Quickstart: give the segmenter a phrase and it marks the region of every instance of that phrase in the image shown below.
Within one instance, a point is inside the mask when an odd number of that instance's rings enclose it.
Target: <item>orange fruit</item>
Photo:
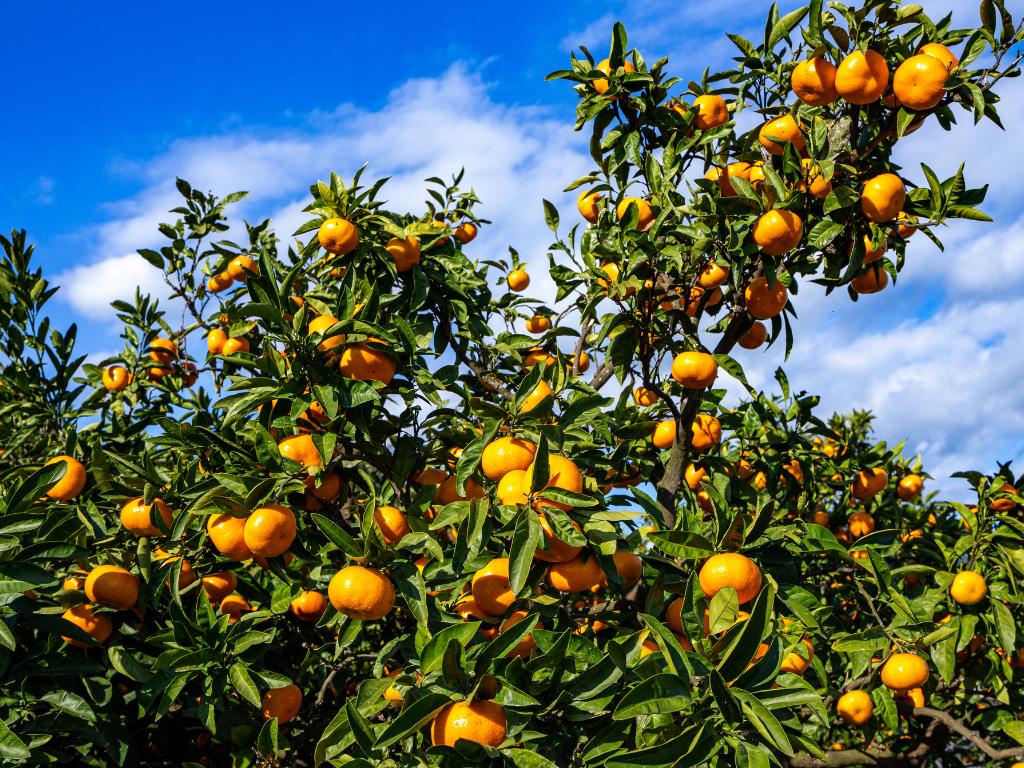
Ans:
[[[439,491],[438,503],[443,506],[458,501],[463,501],[476,498],[484,498],[486,494],[478,483],[472,479],[467,479],[465,486],[466,493],[464,496],[457,493],[457,476],[452,476],[443,483]]]
[[[63,582],[62,588],[67,591],[72,591],[84,588],[85,580],[88,574],[84,571],[79,570],[65,578]]]
[[[339,218],[331,218],[324,221],[318,231],[318,239],[321,246],[330,253],[336,255],[345,255],[354,250],[358,243],[358,232],[355,226],[345,219]]]
[[[727,165],[724,171],[718,168],[711,168],[704,177],[710,180],[715,181],[724,197],[732,197],[738,194],[731,182],[731,177],[738,177],[749,180],[749,175],[751,168],[750,164],[743,162],[735,162]]]
[[[544,316],[536,315],[527,320],[526,327],[528,332],[536,334],[542,333],[548,330],[551,326],[551,322],[549,318]]]
[[[390,546],[394,546],[407,534],[411,532],[406,515],[396,508],[389,506],[376,507],[374,514],[374,519],[380,530],[384,541]]]
[[[744,555],[736,553],[723,553],[714,555],[707,560],[699,572],[699,582],[704,595],[710,599],[723,588],[728,586],[735,587],[740,605],[755,598],[761,588],[762,576],[757,565]]]
[[[207,336],[207,340],[208,350],[210,354],[218,355],[223,353],[223,348],[228,339],[227,333],[220,329],[212,329]]]
[[[536,347],[529,350],[523,359],[523,365],[524,369],[529,368],[539,363],[546,363],[548,366],[554,364],[555,358],[540,347]]]
[[[589,368],[590,363],[590,359],[586,352],[581,352],[580,354],[578,368],[579,373],[582,374],[586,372]]]
[[[45,494],[49,498],[61,501],[67,501],[74,498],[80,494],[86,483],[86,469],[78,460],[66,455],[59,455],[47,461],[44,466],[48,466],[64,460],[67,464],[65,475]]]
[[[321,467],[323,462],[321,457],[314,444],[312,438],[308,433],[289,437],[280,441],[278,445],[279,451],[282,456],[293,459],[306,467]]]
[[[209,517],[207,523],[207,531],[211,541],[219,552],[232,560],[241,561],[250,559],[253,555],[244,541],[244,534],[246,518],[236,518],[226,514],[216,514]]]
[[[324,333],[330,328],[338,323],[338,319],[328,315],[324,315],[311,320],[308,327],[307,336],[316,333]],[[321,351],[326,351],[344,343],[346,338],[343,334],[327,337],[323,339],[317,348]]]
[[[873,700],[868,692],[861,690],[855,690],[847,693],[841,697],[837,703],[837,712],[846,723],[853,725],[862,725],[873,715]]]
[[[837,68],[825,58],[815,57],[798,64],[791,74],[791,87],[798,98],[806,104],[813,107],[825,106],[834,102],[840,97],[836,87]]]
[[[221,354],[225,355],[229,355],[237,353],[246,353],[250,352],[250,345],[247,339],[243,337],[234,337],[226,340],[221,350]]]
[[[937,43],[927,43],[919,49],[919,54],[926,54],[939,59],[947,70],[951,71],[959,67],[959,59],[944,45]]]
[[[446,706],[433,718],[430,729],[432,744],[436,746],[442,745],[453,747],[458,739],[463,739],[494,748],[498,747],[505,739],[507,732],[507,724],[504,708],[494,701],[475,699],[469,704],[464,701],[454,702]]]
[[[893,78],[893,92],[897,100],[905,107],[915,110],[927,110],[937,105],[946,93],[944,86],[948,76],[946,66],[939,58],[926,54],[919,54],[906,59],[897,69]]]
[[[354,619],[361,620],[377,620],[388,614],[394,606],[396,596],[394,588],[387,576],[377,570],[358,565],[343,567],[333,576],[328,588],[328,596],[335,609]]]
[[[124,366],[111,366],[102,372],[102,382],[105,388],[109,391],[123,391],[131,382],[133,378]]]
[[[519,437],[506,436],[492,441],[483,449],[481,465],[484,473],[490,480],[498,480],[513,470],[527,470],[533,462],[537,447],[533,442]]]
[[[211,277],[207,282],[207,288],[210,293],[218,293],[228,289],[233,285],[234,279],[229,271],[225,270],[217,275]]]
[[[592,81],[592,83],[597,93],[602,95],[607,92],[609,85],[608,79],[600,78]],[[610,59],[605,59],[598,63],[595,68],[607,75],[611,75]],[[635,72],[635,67],[630,61],[624,61],[622,66],[623,72]],[[619,96],[610,96],[609,100],[617,101]]]
[[[923,488],[923,480],[918,474],[909,474],[900,480],[897,489],[897,493],[900,499],[904,501],[908,501],[912,500],[918,496]]]
[[[61,617],[82,629],[99,643],[103,643],[111,635],[113,628],[112,623],[108,615],[104,613],[95,614],[92,605],[83,604],[74,607],[66,611]],[[62,637],[65,641],[74,646],[84,648],[92,647],[86,643],[72,638]]]
[[[277,719],[279,725],[286,723],[296,715],[301,707],[302,695],[300,690],[294,683],[280,688],[270,689],[263,695],[261,708],[263,720]]]
[[[433,468],[429,468],[416,475],[412,480],[421,486],[425,486],[434,485],[438,486],[433,499],[434,504],[438,502],[442,485],[448,479],[448,475],[440,469]]]
[[[284,553],[294,540],[296,532],[296,520],[293,512],[285,506],[278,504],[269,504],[255,510],[246,520],[243,535],[245,543],[254,556],[273,557]]]
[[[829,527],[830,523],[830,516],[825,512],[820,510],[815,512],[812,518],[812,523],[825,527]]]
[[[635,197],[625,197],[618,205],[616,209],[617,216],[620,221],[624,218],[631,204],[636,204],[638,211],[638,216],[637,229],[645,231],[650,228],[656,217],[649,203],[645,200]]]
[[[864,235],[863,240],[865,253],[861,264],[869,264],[874,262],[881,258],[887,251],[887,241],[883,240],[882,246],[877,250],[873,250],[873,245],[871,235]],[[848,250],[848,255],[852,255],[853,247],[852,243]]]
[[[706,289],[711,289],[716,288],[722,285],[727,281],[729,274],[729,269],[720,266],[714,262],[708,262],[701,270],[699,274],[699,282],[702,287]]]
[[[609,282],[616,285],[619,282],[620,268],[615,262],[603,262],[600,266],[601,270],[607,275],[608,280],[599,278],[596,282],[605,289],[604,294],[608,295]],[[635,288],[627,287],[624,294],[628,298],[635,294]]]
[[[708,130],[723,125],[729,121],[729,113],[727,104],[721,96],[714,94],[705,94],[695,98],[693,106],[699,110],[692,123],[698,130]]]
[[[329,472],[324,475],[322,480],[319,485],[316,485],[314,480],[311,476],[304,479],[304,483],[307,487],[307,491],[320,501],[329,502],[337,498],[340,493],[342,486],[342,481],[339,475],[333,472]]]
[[[258,274],[258,266],[252,258],[243,255],[236,257],[229,262],[227,270],[231,277],[236,280],[243,283],[247,281],[250,272]]]
[[[237,587],[237,577],[233,572],[228,571],[211,574],[202,578],[202,587],[207,596],[212,603],[218,603],[230,594],[234,592]]]
[[[908,239],[916,233],[917,229],[916,225],[918,221],[917,216],[912,216],[901,210],[897,215],[898,229],[898,233],[904,240]]]
[[[850,284],[854,291],[859,294],[873,294],[884,290],[888,283],[888,274],[884,269],[871,267],[863,274],[853,279]]]
[[[877,100],[887,88],[889,81],[889,70],[884,58],[874,50],[869,49],[865,52],[856,50],[847,56],[838,67],[835,82],[836,91],[848,102],[858,105],[867,104]]]
[[[814,651],[813,646],[807,638],[801,638],[806,650],[806,655],[801,655],[795,651],[788,654],[781,666],[781,671],[801,675],[805,672],[814,656]]]
[[[767,338],[767,330],[765,325],[759,321],[755,321],[752,325],[750,330],[737,342],[740,347],[747,349],[755,349],[761,346]]]
[[[1001,477],[994,478],[991,486],[994,493],[1018,495],[1016,488],[1008,483]],[[998,512],[1006,512],[1011,511],[1017,506],[1016,502],[1008,498],[994,499],[989,505],[992,510]]]
[[[471,222],[462,222],[454,231],[455,237],[463,244],[467,244],[477,237],[478,229],[475,223]]]
[[[462,616],[464,621],[469,621],[473,619],[487,619],[492,617],[491,614],[483,610],[472,595],[462,597],[452,610]],[[482,623],[478,630],[487,640],[492,640],[498,635],[499,629],[497,625],[485,623]]]
[[[421,251],[418,240],[414,236],[410,235],[405,238],[392,237],[384,247],[393,258],[396,269],[399,273],[409,271],[420,259]]]
[[[553,563],[548,572],[548,580],[555,589],[561,592],[577,592],[587,590],[601,582],[604,576],[595,556],[589,553],[586,562],[582,561],[582,552],[574,558],[565,562]]]
[[[579,468],[572,460],[552,453],[548,456],[549,468],[549,478],[544,488],[557,488],[580,494],[583,490],[583,480]],[[572,505],[551,501],[541,496],[538,506],[550,506],[565,511],[573,509]],[[532,462],[526,470],[526,474],[523,479],[524,490],[531,487],[533,476],[533,466]]]
[[[538,649],[538,646],[530,633],[506,654],[509,657],[529,658],[533,651]],[[500,632],[504,632],[527,617],[527,611],[521,609],[513,612],[500,624]],[[543,624],[538,620],[534,628],[540,630],[544,629]]]
[[[631,552],[619,551],[614,553],[613,558],[616,568],[617,573],[625,582],[624,586],[627,588],[631,586],[641,578],[643,570],[643,562],[637,555]],[[607,584],[607,577],[603,582]]]
[[[523,402],[520,407],[521,414],[529,414],[534,412],[545,398],[554,394],[547,382],[541,380],[535,389]],[[542,411],[536,410],[535,416],[543,416],[549,408]]]
[[[684,478],[689,488],[694,491],[699,490],[701,481],[708,476],[706,472],[703,468],[697,467],[693,464],[689,464],[684,473]]]
[[[121,524],[125,529],[138,536],[161,536],[165,535],[151,522],[151,509],[153,505],[143,505],[143,497],[130,500],[124,505],[120,513]],[[160,499],[153,499],[162,520],[169,529],[173,522],[173,512],[168,505]]]
[[[784,284],[779,279],[769,288],[766,278],[762,276],[756,279],[749,284],[745,291],[746,308],[749,313],[759,319],[770,319],[780,314],[788,301],[788,292]]]
[[[176,345],[170,339],[158,338],[151,342],[149,355],[152,360],[159,363],[164,364],[170,363],[176,356]]]
[[[848,517],[848,529],[851,535],[855,538],[866,535],[874,531],[876,523],[872,515],[865,512],[856,512]]]
[[[313,591],[302,591],[298,597],[291,601],[290,608],[293,614],[301,621],[315,623],[319,621],[325,613],[328,602],[321,592]]]
[[[809,158],[803,158],[801,162],[802,179],[797,184],[797,189],[804,192],[808,191],[817,198],[825,199],[832,190],[832,185],[831,181],[826,181],[819,165],[813,160]]]
[[[897,701],[911,707],[918,708],[925,706],[925,697],[923,689],[919,687],[908,689],[902,696],[895,696]]]
[[[559,539],[543,514],[538,513],[539,523],[547,542],[549,551],[545,551],[538,546],[535,550],[534,557],[545,562],[557,563],[566,562],[576,557],[581,551],[583,547],[570,545]],[[576,522],[572,521],[573,526],[580,532],[580,527]]]
[[[252,607],[245,598],[237,594],[229,594],[221,600],[219,608],[221,614],[229,616],[229,623],[234,624],[239,620],[243,612],[252,610]]]
[[[958,603],[962,605],[975,605],[985,598],[987,591],[987,584],[984,578],[976,572],[969,570],[965,570],[958,573],[950,586],[950,596]]]
[[[496,493],[500,505],[511,505],[526,504],[528,499],[523,487],[523,480],[526,474],[526,470],[514,470],[509,472],[500,479],[497,486]]]
[[[902,209],[906,199],[906,189],[900,177],[891,173],[883,173],[866,181],[861,200],[861,207],[868,219],[876,223],[884,223],[894,220]]]
[[[655,447],[663,450],[671,447],[675,441],[676,433],[676,423],[674,419],[669,419],[661,422],[656,427],[652,437],[652,441]]]
[[[188,561],[183,561],[179,572],[178,585],[179,591],[198,580],[198,575],[194,569]],[[170,563],[179,560],[181,556],[170,557],[168,553],[160,549],[156,549],[153,553],[153,557],[154,561],[161,561],[166,559]],[[165,583],[170,589],[170,583],[169,579]]]
[[[788,253],[799,245],[803,235],[803,226],[801,218],[790,211],[772,210],[760,217],[752,229],[753,238],[764,254],[778,256]]]
[[[346,347],[341,356],[337,369],[339,374],[353,380],[364,381],[378,381],[385,385],[390,383],[395,373],[396,367],[395,362],[386,354],[368,346],[364,341],[363,342]],[[372,338],[368,341],[379,341]]]
[[[592,192],[588,190],[584,190],[580,194],[577,201],[578,209],[583,218],[590,223],[596,223],[599,217],[600,213],[598,202],[602,199],[602,195],[596,192]]]
[[[637,405],[641,407],[647,407],[655,404],[658,400],[658,396],[653,392],[641,386],[634,390],[633,394],[633,398]]]
[[[503,616],[515,599],[509,585],[509,561],[505,558],[494,558],[486,566],[475,573],[472,579],[472,596],[479,607],[488,614],[494,616]]]
[[[126,570],[112,565],[102,565],[93,569],[86,578],[85,587],[85,593],[89,600],[99,605],[124,611],[137,603],[140,586],[140,579]]]
[[[785,115],[778,118],[772,119],[763,124],[759,132],[759,140],[762,146],[770,153],[774,155],[783,155],[785,142],[791,142],[797,151],[803,151],[806,145],[805,140],[794,118],[790,115]],[[780,140],[782,144],[777,143],[769,137]]]
[[[881,674],[881,682],[890,689],[901,691],[923,686],[929,676],[928,664],[922,657],[911,653],[894,653],[884,664]]]
[[[685,388],[703,389],[712,385],[717,377],[718,367],[717,361],[712,355],[698,351],[687,351],[676,356],[671,367],[671,376]]]
[[[708,414],[701,413],[697,415],[692,425],[691,447],[698,453],[704,452],[721,441],[722,430],[718,420]]]
[[[530,280],[529,275],[523,270],[514,270],[508,274],[507,281],[508,287],[515,292],[522,292],[529,286]]]

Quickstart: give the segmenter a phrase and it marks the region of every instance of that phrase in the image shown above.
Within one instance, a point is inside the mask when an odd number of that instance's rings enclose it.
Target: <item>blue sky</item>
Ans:
[[[554,287],[542,270],[549,238],[541,211],[541,197],[556,202],[566,223],[576,221],[571,197],[559,191],[590,168],[585,139],[572,131],[575,97],[565,83],[544,83],[544,74],[566,66],[569,48],[584,43],[599,57],[606,55],[611,24],[620,19],[649,63],[667,54],[671,73],[697,80],[705,67],[722,67],[735,52],[724,32],[760,36],[769,3],[759,0],[653,0],[649,2],[371,4],[333,9],[321,19],[311,7],[263,3],[178,4],[176,13],[144,3],[16,5],[4,9],[9,28],[29,31],[9,38],[0,80],[10,115],[0,126],[0,228],[26,227],[46,275],[63,287],[51,304],[58,325],[79,321],[81,349],[100,355],[120,349],[109,300],[133,295],[135,284],[163,296],[160,280],[133,251],[163,243],[155,228],[175,202],[174,175],[221,194],[244,188],[253,194],[233,211],[232,220],[274,218],[281,236],[293,232],[310,183],[334,170],[347,177],[368,161],[367,177],[393,176],[386,188],[395,208],[422,210],[424,177],[465,168],[493,223],[474,244],[480,258],[501,256],[511,244],[534,263],[534,286],[541,297],[553,297]],[[897,286],[853,304],[840,293],[827,298],[811,284],[799,292],[796,349],[786,368],[793,386],[823,395],[823,409],[859,407],[876,411],[880,436],[922,452],[940,476],[965,467],[993,470],[995,457],[1012,458],[1024,449],[1024,396],[1018,384],[1024,358],[1019,328],[1024,312],[1024,209],[1019,192],[1024,167],[1018,127],[1024,119],[1024,90],[1019,79],[1001,89],[1007,134],[987,124],[971,129],[969,119],[948,135],[931,125],[904,141],[899,152],[909,178],[923,182],[918,163],[924,160],[944,178],[966,160],[969,185],[993,184],[985,209],[996,223],[956,225],[942,234],[948,249],[942,254],[918,235]],[[769,388],[782,351],[774,349],[740,359],[754,385]],[[933,17],[953,8],[957,26],[976,24],[976,1],[926,2]]]

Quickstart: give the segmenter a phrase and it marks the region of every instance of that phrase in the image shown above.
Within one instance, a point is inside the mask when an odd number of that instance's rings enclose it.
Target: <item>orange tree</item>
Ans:
[[[1020,31],[1000,2],[985,0],[978,30],[954,30],[916,6],[815,4],[781,18],[773,6],[761,46],[736,36],[737,68],[687,84],[647,65],[616,24],[608,61],[578,60],[554,77],[577,82],[579,129],[591,124],[595,173],[573,183],[585,221],[553,244],[550,270],[559,290],[552,308],[522,294],[530,280],[520,261],[473,261],[479,202],[459,177],[434,179],[422,214],[391,213],[377,199],[381,186],[332,178],[311,188],[310,219],[287,248],[264,221],[232,243],[224,211],[242,192],[219,199],[178,182],[183,201],[164,248],[139,252],[163,272],[188,321],[172,323],[150,296],[113,304],[124,324],[124,351],[96,367],[74,357],[75,332],[53,332],[42,310],[53,292],[32,265],[24,233],[2,240],[2,515],[0,519],[0,755],[10,764],[64,761],[93,765],[440,765],[607,766],[963,764],[1024,755],[1021,597],[1023,530],[1012,468],[962,474],[978,492],[975,506],[935,500],[920,462],[871,439],[869,413],[819,418],[814,396],[794,391],[780,368],[778,397],[753,391],[734,409],[715,385],[720,367],[747,386],[734,350],[793,340],[788,317],[802,276],[856,298],[895,283],[909,237],[953,218],[982,219],[983,190],[967,190],[962,171],[943,183],[923,164],[918,186],[891,162],[891,149],[932,116],[947,128],[959,109],[997,122],[995,84],[1017,71]],[[733,117],[746,108],[759,115],[755,129],[738,134]],[[548,202],[543,212],[557,238],[562,222]]]

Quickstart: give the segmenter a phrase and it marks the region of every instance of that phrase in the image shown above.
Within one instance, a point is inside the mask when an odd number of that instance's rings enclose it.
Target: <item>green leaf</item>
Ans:
[[[778,42],[789,35],[790,33],[808,12],[808,7],[805,6],[786,15],[776,23],[772,29],[768,42],[766,53],[772,52]]]
[[[31,754],[28,748],[20,738],[13,732],[8,727],[1,719],[0,722],[0,756],[9,759],[25,759],[30,758]]]
[[[545,220],[548,226],[556,234],[559,226],[559,216],[556,207],[545,198],[543,201],[544,214]]]
[[[481,626],[481,622],[465,622],[460,624],[452,625],[442,630],[432,637],[420,654],[420,670],[424,675],[429,674],[440,667],[445,649],[450,641],[454,639],[464,647],[468,646],[477,630]]]
[[[542,432],[532,466],[531,486],[529,490],[529,494],[536,494],[545,488],[550,479],[549,454],[547,436]]]
[[[490,642],[478,656],[475,666],[475,674],[481,675],[487,672],[491,663],[496,659],[504,657],[536,628],[538,617],[538,613],[530,613],[525,617],[502,632]]]
[[[713,544],[699,534],[683,531],[658,531],[647,534],[650,541],[660,550],[673,557],[680,557],[686,559],[698,559],[714,553],[715,549]]]
[[[140,664],[128,650],[121,646],[108,647],[108,656],[115,669],[135,681],[144,683],[148,681],[152,675],[144,666]]]
[[[360,557],[364,554],[363,549],[344,530],[321,514],[313,513],[311,517],[318,527],[330,541],[342,551],[353,557]]]
[[[261,729],[257,738],[256,747],[257,752],[263,759],[268,761],[272,760],[277,761],[279,749],[278,736],[279,728],[278,719],[275,717],[266,721]]]
[[[46,694],[41,698],[56,708],[79,718],[92,722],[96,722],[96,715],[89,703],[76,694],[66,690],[56,690]]]
[[[254,706],[258,707],[262,704],[258,689],[252,680],[243,662],[237,661],[229,668],[228,673],[230,681],[237,692]]]
[[[735,680],[753,660],[763,640],[767,634],[769,621],[774,607],[776,590],[771,583],[763,585],[750,612],[749,618],[743,622],[737,638],[724,654],[717,668],[727,682]]]
[[[657,674],[645,680],[633,688],[621,699],[612,716],[614,720],[628,719],[644,715],[668,713],[682,711],[690,706],[689,684],[676,674]]]
[[[509,582],[511,591],[517,595],[524,589],[534,560],[534,554],[538,545],[541,530],[538,517],[531,506],[527,506],[519,512],[510,550],[509,563]]]
[[[433,719],[436,714],[451,701],[448,696],[438,693],[427,693],[423,697],[404,707],[399,715],[380,735],[374,745],[374,749],[382,749],[404,738],[409,734],[414,732]]]
[[[990,603],[992,605],[995,624],[1001,647],[1009,652],[1016,647],[1016,629],[1013,616],[1009,609],[1000,600],[991,600]]]
[[[716,635],[732,626],[738,617],[739,607],[736,588],[732,587],[724,587],[717,592],[711,600],[709,606],[709,617],[710,633]]]

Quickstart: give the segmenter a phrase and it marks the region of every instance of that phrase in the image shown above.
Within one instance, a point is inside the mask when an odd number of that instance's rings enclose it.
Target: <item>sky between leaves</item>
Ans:
[[[220,194],[243,189],[253,193],[229,211],[233,223],[272,217],[279,235],[288,238],[302,219],[309,183],[336,171],[346,179],[367,162],[366,179],[391,176],[384,195],[395,210],[423,211],[425,177],[465,171],[484,204],[480,214],[494,221],[468,249],[471,258],[502,258],[511,244],[530,265],[532,296],[554,299],[545,253],[551,239],[542,215],[542,197],[557,204],[565,230],[578,220],[573,195],[560,191],[590,167],[585,136],[572,132],[575,96],[565,83],[544,83],[544,74],[566,66],[569,50],[583,43],[599,58],[606,55],[612,22],[621,20],[648,63],[669,55],[669,71],[687,80],[727,66],[735,52],[726,31],[758,39],[770,4],[764,0],[655,1],[644,3],[607,2],[486,4],[450,3],[440,8],[405,2],[346,9],[323,28],[310,8],[302,13],[271,3],[219,3],[213,11],[194,3],[178,15],[134,4],[34,8],[25,3],[6,10],[12,29],[47,29],[45,50],[36,34],[15,38],[0,77],[10,114],[0,127],[0,228],[26,227],[46,276],[62,287],[51,305],[56,326],[79,323],[80,349],[100,359],[121,346],[109,301],[133,296],[136,285],[158,297],[167,293],[157,273],[134,250],[164,244],[155,227],[178,202],[174,176]],[[966,112],[950,134],[933,123],[904,141],[897,155],[907,177],[923,184],[922,160],[945,179],[965,160],[968,186],[992,185],[984,209],[996,223],[957,223],[941,233],[945,253],[917,235],[896,286],[855,303],[805,282],[796,300],[795,349],[785,368],[793,389],[822,395],[821,413],[860,407],[875,412],[877,435],[893,444],[909,437],[906,453],[921,451],[945,496],[965,498],[966,484],[947,476],[960,469],[995,470],[995,460],[1024,459],[1024,353],[1019,330],[1024,313],[1024,205],[1019,192],[1024,166],[1019,128],[1024,120],[1024,88],[1018,79],[1002,85],[1004,133],[988,122],[972,127]],[[769,390],[784,354],[780,344],[767,351],[735,351],[753,386]],[[941,0],[924,4],[934,19],[953,10],[955,27],[977,24],[977,2]],[[722,375],[735,397],[743,390]],[[41,97],[52,109],[37,111]]]

